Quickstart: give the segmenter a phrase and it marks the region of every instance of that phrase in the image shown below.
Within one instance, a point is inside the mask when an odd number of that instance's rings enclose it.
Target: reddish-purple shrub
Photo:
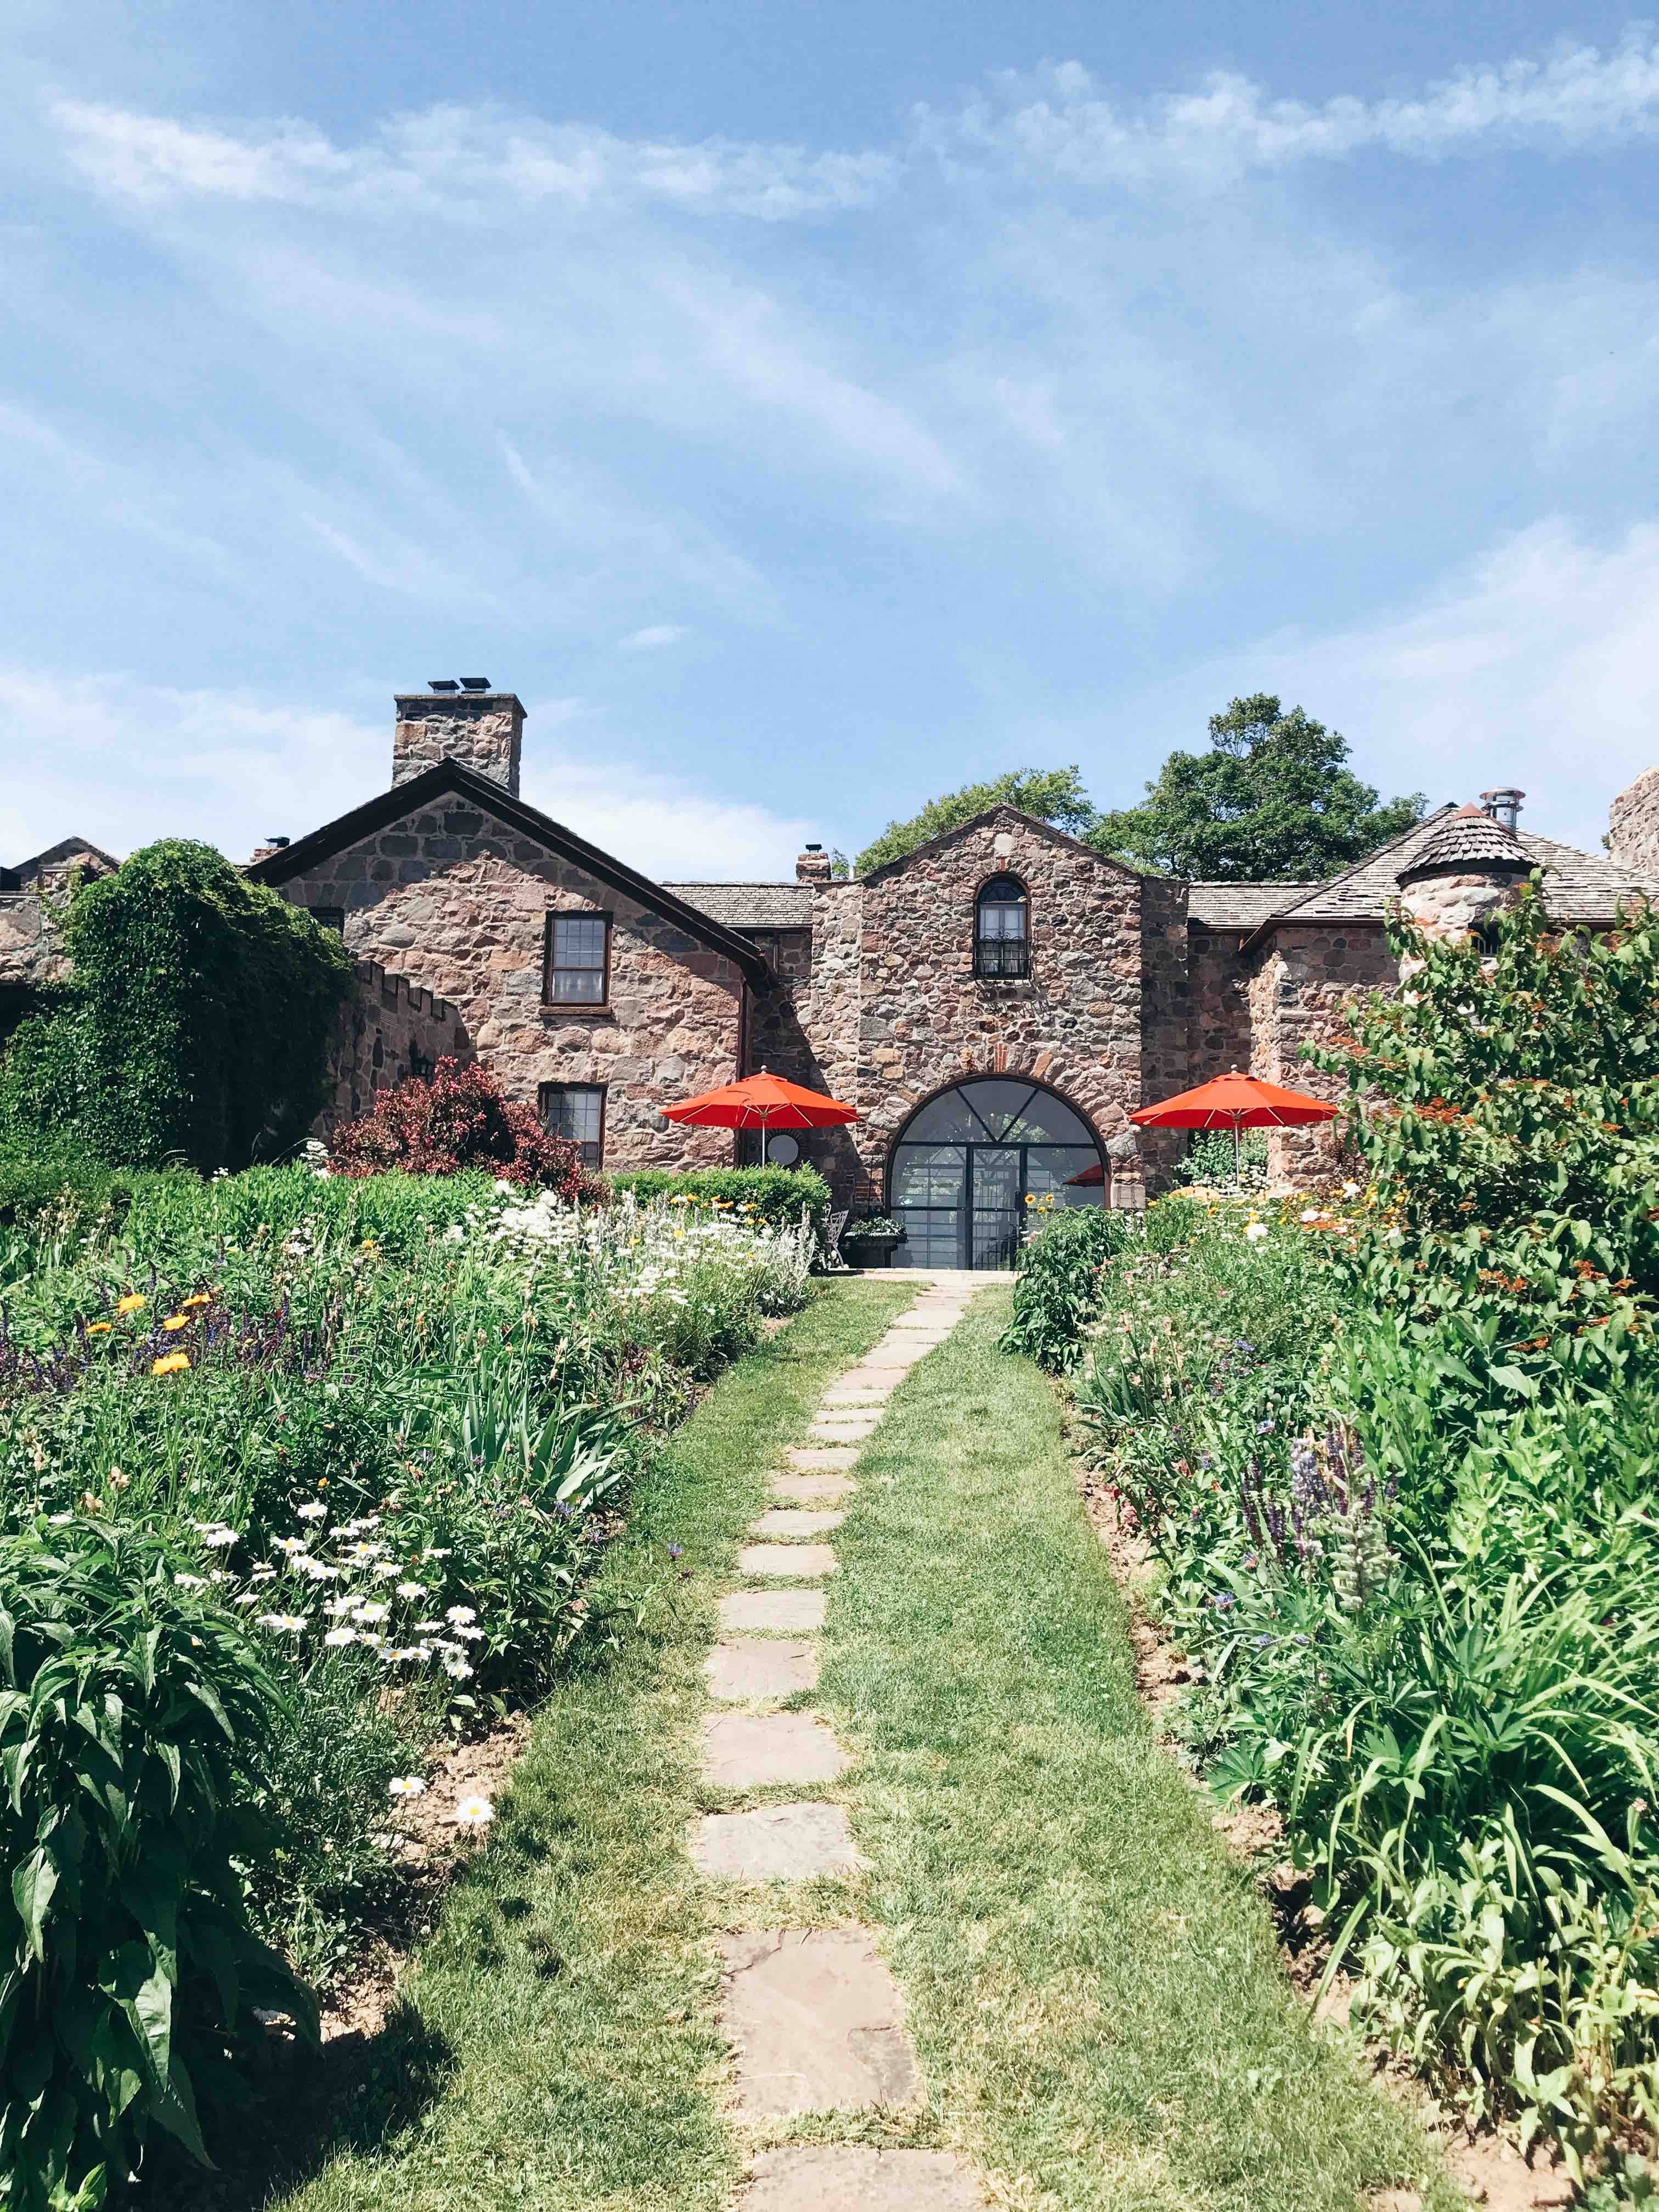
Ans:
[[[430,1079],[413,1078],[378,1096],[371,1112],[337,1131],[331,1143],[331,1161],[339,1173],[359,1177],[396,1170],[411,1173],[452,1174],[465,1169],[483,1168],[511,1182],[551,1188],[566,1201],[593,1202],[605,1195],[605,1185],[584,1165],[576,1146],[545,1128],[531,1107],[507,1101],[496,1079],[483,1066],[440,1060]]]

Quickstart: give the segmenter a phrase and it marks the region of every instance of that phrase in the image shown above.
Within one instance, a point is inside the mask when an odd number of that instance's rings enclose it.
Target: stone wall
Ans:
[[[1401,902],[1414,925],[1434,942],[1460,942],[1500,908],[1517,900],[1522,878],[1499,876],[1490,871],[1477,870],[1434,875],[1413,880],[1402,889]]]
[[[524,706],[514,693],[479,693],[397,695],[392,784],[405,782],[448,757],[519,793]]]
[[[852,1104],[858,1102],[863,887],[859,882],[825,878],[813,889],[811,931],[748,932],[774,966],[775,984],[752,994],[748,1058],[750,1071],[763,1068]],[[838,1205],[881,1202],[881,1194],[861,1157],[854,1128],[800,1133],[803,1159],[827,1176]]]
[[[861,1110],[849,1139],[866,1176],[879,1187],[891,1144],[914,1109],[938,1090],[978,1073],[1021,1073],[1048,1083],[1092,1121],[1103,1140],[1133,1133],[1126,1116],[1143,1098],[1142,1004],[1144,988],[1142,879],[1011,810],[1000,810],[849,887],[860,896],[860,1017],[854,1091],[839,1091]],[[972,973],[975,893],[986,878],[1007,872],[1028,889],[1032,975],[1026,980],[981,980]]]
[[[437,1060],[449,1056],[466,1063],[476,1056],[457,1011],[424,988],[368,959],[356,963],[352,992],[340,1009],[330,1063],[330,1095],[314,1131],[326,1141],[341,1125],[372,1110],[375,1092],[392,1088],[411,1075],[428,1074]]]
[[[1189,1086],[1192,997],[1187,884],[1148,876],[1141,884],[1143,972],[1141,1103],[1167,1098]],[[1182,1132],[1146,1129],[1136,1133],[1144,1178],[1152,1191],[1164,1186],[1185,1146]],[[1114,1194],[1119,1203],[1129,1194],[1117,1187],[1131,1181],[1133,1160],[1127,1144],[1114,1159]]]
[[[1613,799],[1610,806],[1607,849],[1614,860],[1638,873],[1659,876],[1659,768],[1650,768]]]
[[[499,1078],[509,1097],[535,1105],[542,1083],[600,1085],[605,1094],[605,1164],[611,1168],[726,1164],[732,1153],[729,1132],[687,1130],[662,1119],[661,1105],[733,1079],[743,1049],[743,979],[734,962],[482,811],[446,799],[410,813],[283,884],[294,904],[343,910],[345,942],[351,952],[418,983],[455,1009],[474,1054]],[[612,919],[609,1004],[595,1009],[542,1003],[545,916],[550,908],[609,914]]]
[[[1250,1071],[1266,1079],[1335,1101],[1344,1095],[1343,1083],[1299,1057],[1303,1045],[1325,1046],[1346,1030],[1354,997],[1370,988],[1397,989],[1398,973],[1382,926],[1350,921],[1279,926],[1254,965],[1248,988],[1253,1040]],[[1269,1133],[1269,1165],[1272,1175],[1292,1179],[1329,1170],[1338,1141],[1331,1125],[1315,1125],[1307,1128]]]

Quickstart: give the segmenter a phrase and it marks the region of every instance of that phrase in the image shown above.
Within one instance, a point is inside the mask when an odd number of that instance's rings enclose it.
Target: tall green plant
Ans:
[[[57,1528],[43,1522],[0,1545],[0,2200],[8,2212],[88,2211],[138,2162],[148,2139],[161,2130],[206,2162],[199,2105],[226,2094],[237,2039],[258,2037],[255,2003],[289,2013],[314,2037],[313,2003],[279,1960],[249,1934],[232,1855],[257,1857],[259,1844],[236,1811],[239,1775],[268,1747],[279,1700],[274,1685],[234,1621],[176,1583],[161,1548],[142,1534],[85,1520]]]
[[[350,963],[342,943],[276,893],[251,883],[208,845],[169,839],[135,853],[118,871],[77,892],[64,929],[74,977],[64,1003],[21,1025],[8,1050],[0,1090],[0,1121],[74,1139],[80,1150],[106,1162],[151,1167],[178,1158],[206,1172],[283,1151],[301,1137],[320,1106],[332,1022],[349,982]]]
[[[1354,1263],[1369,1298],[1425,1335],[1455,1338],[1475,1389],[1530,1399],[1542,1388],[1603,1387],[1652,1336],[1659,1306],[1659,927],[1650,909],[1632,908],[1618,931],[1594,938],[1555,929],[1535,880],[1480,940],[1436,943],[1402,923],[1390,932],[1406,987],[1397,998],[1372,997],[1346,1041],[1316,1057],[1348,1079],[1358,1141],[1375,1191]]]

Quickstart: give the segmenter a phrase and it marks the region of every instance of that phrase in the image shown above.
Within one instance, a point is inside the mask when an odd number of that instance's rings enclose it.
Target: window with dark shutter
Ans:
[[[611,917],[603,914],[552,912],[547,915],[544,997],[546,1003],[577,1006],[603,1006],[608,1003]]]

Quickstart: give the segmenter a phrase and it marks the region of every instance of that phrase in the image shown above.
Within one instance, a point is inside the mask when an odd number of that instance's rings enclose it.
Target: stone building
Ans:
[[[756,1139],[668,1122],[665,1105],[763,1066],[854,1104],[860,1118],[848,1128],[771,1139],[770,1157],[821,1166],[843,1206],[891,1212],[908,1229],[901,1263],[994,1265],[1007,1259],[1031,1202],[1137,1204],[1166,1174],[1182,1139],[1171,1132],[1143,1139],[1128,1119],[1134,1109],[1237,1066],[1305,1089],[1322,1085],[1300,1052],[1333,1035],[1354,991],[1398,983],[1384,922],[1397,901],[1441,934],[1479,928],[1525,875],[1541,867],[1551,910],[1564,925],[1606,929],[1630,897],[1659,890],[1659,771],[1614,801],[1609,850],[1592,855],[1519,829],[1520,793],[1489,792],[1480,806],[1444,806],[1353,868],[1322,884],[1180,882],[1138,873],[1011,807],[997,807],[861,878],[836,879],[821,848],[807,848],[791,882],[657,884],[523,800],[519,789],[525,710],[517,697],[479,682],[398,696],[391,787],[329,824],[256,855],[249,872],[337,930],[359,959],[358,992],[343,1018],[327,1128],[443,1053],[480,1060],[605,1168],[712,1164],[757,1156]],[[1281,1168],[1310,1165],[1320,1136],[1274,1139]]]

